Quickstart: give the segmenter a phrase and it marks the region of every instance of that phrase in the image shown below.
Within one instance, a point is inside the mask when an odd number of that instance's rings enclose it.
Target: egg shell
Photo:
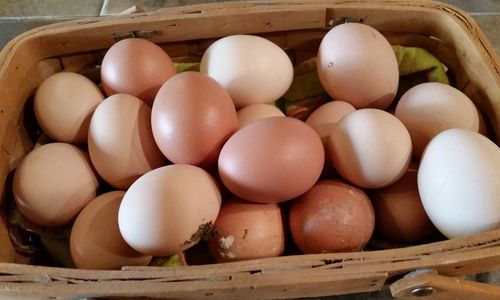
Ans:
[[[447,129],[454,128],[460,128],[472,130],[478,132],[479,128],[479,115],[472,101],[464,94],[455,88],[445,84],[434,82],[430,82],[417,85],[407,91],[400,99],[396,107],[395,116],[402,121],[408,130],[412,139],[414,157],[419,160],[426,146],[434,136]]]
[[[329,157],[336,171],[345,179],[358,186],[365,188],[381,188],[397,181],[405,172],[410,163],[412,150],[411,139],[407,129],[396,117],[382,110],[368,108],[370,109],[361,109],[351,113],[342,119],[334,128],[328,139],[328,145]]]
[[[128,38],[115,43],[106,53],[103,59],[101,67],[101,78],[104,90],[107,96],[109,96],[119,93],[127,94],[135,96],[146,102],[147,104],[152,105],[156,95],[162,84],[172,76],[176,74],[176,69],[174,64],[166,52],[157,45],[147,40],[136,38]]]
[[[34,110],[36,118],[41,127],[46,134],[56,141],[78,144],[86,143],[87,139],[89,125],[92,114],[96,107],[105,98],[97,87],[92,81],[80,74],[69,72],[59,72],[50,76],[41,83],[36,92],[34,100]]]
[[[241,198],[255,202],[270,203],[276,203],[292,199],[307,191],[319,179],[324,163],[324,149],[320,138],[312,128],[300,120],[287,117],[273,117],[259,120],[244,127],[231,136],[224,146],[220,154],[218,164],[220,177],[225,186],[233,193]]]
[[[417,166],[414,165],[409,168],[401,179],[387,187],[370,191],[369,195],[374,208],[376,219],[376,231],[385,238],[394,241],[404,243],[411,243],[416,242],[426,237],[434,231],[434,227],[426,213],[419,195],[417,183]]]
[[[285,236],[281,210],[277,204],[259,204],[246,201],[242,199],[234,198],[233,199],[224,201],[214,226],[218,233],[215,237],[208,242],[208,248],[212,257],[218,262],[235,261],[279,256],[284,252]]]
[[[246,106],[241,109],[237,111],[238,125],[238,130],[245,126],[253,122],[264,118],[280,116],[284,117],[285,115],[280,109],[273,105],[260,103],[256,103],[258,104],[253,104]]]
[[[88,138],[88,147],[92,162],[100,176],[115,188],[126,189],[140,176],[149,171],[165,164],[166,160],[154,140],[151,127],[151,108],[137,97],[124,94],[116,94],[107,98],[97,107],[91,120]]]
[[[313,111],[311,115],[307,118],[306,123],[312,127],[318,134],[325,144],[327,143],[327,138],[330,133],[335,125],[344,117],[350,113],[356,110],[350,103],[343,101],[337,101],[328,102],[322,105]]]
[[[473,131],[455,128],[443,131],[431,140],[424,152],[418,173],[418,188],[424,208],[432,222],[441,233],[449,238],[455,238],[468,236],[481,232],[500,228],[500,150],[498,146],[482,135]]]
[[[70,238],[70,249],[73,260],[77,268],[84,269],[120,269],[124,266],[147,266],[153,257],[144,255],[134,250],[124,241],[119,230],[118,223],[118,211],[125,192],[121,191],[112,191],[99,196],[86,205],[83,210],[79,213],[72,227]]]
[[[292,62],[285,52],[278,46],[265,38],[249,35],[232,35],[220,39],[211,44],[202,57],[200,67],[200,71],[215,79],[228,91],[235,105],[238,109],[251,104],[260,103],[270,103],[282,97],[291,85],[294,75]]]
[[[359,23],[346,23],[334,27],[323,37],[318,51],[317,68],[320,81],[325,90],[333,99],[342,100],[348,102],[357,108],[374,108],[385,109],[390,105],[396,95],[399,81],[399,72],[397,60],[394,51],[385,37],[371,26]]]
[[[229,95],[219,83],[204,74],[190,71],[178,74],[166,82],[159,91],[153,106],[151,119],[154,137],[163,154],[174,163],[200,165],[205,167],[215,164],[223,144],[236,129],[237,125],[237,116],[235,108]]]
[[[13,190],[15,202],[21,213],[31,221],[42,226],[63,226],[70,222],[86,204],[95,198],[98,185],[98,181],[86,152],[72,145],[64,143],[50,143],[39,147],[28,153],[17,168],[14,175]]]
[[[159,168],[149,172],[139,178],[127,191],[120,206],[118,217],[119,227],[123,237],[128,244],[139,252],[156,256],[168,256],[178,253],[187,249],[197,242],[199,237],[206,225],[215,223],[221,204],[221,196],[216,183],[209,173],[198,167],[190,165],[176,164]]]
[[[302,252],[308,254],[330,252],[346,252],[362,250],[369,240],[374,230],[375,220],[373,208],[369,198],[361,189],[335,180],[323,180],[315,184],[311,189],[294,201],[289,214],[290,230],[294,241]]]

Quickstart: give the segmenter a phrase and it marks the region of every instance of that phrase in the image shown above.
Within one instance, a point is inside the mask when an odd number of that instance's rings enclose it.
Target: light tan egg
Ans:
[[[95,109],[104,98],[98,87],[92,81],[80,74],[69,72],[61,72],[52,75],[42,82],[36,91],[34,103],[34,109],[37,120],[44,132],[49,136],[56,141],[79,144],[86,143],[90,120]]]
[[[337,101],[339,100],[326,103],[314,110],[312,114],[307,118],[306,123],[312,127],[318,134],[325,144],[327,136],[331,133],[333,128],[343,117],[356,110],[350,103],[343,101]]]
[[[403,122],[410,134],[413,146],[413,154],[415,158],[420,159],[425,148],[432,138],[444,130],[454,128],[459,128],[466,129],[478,132],[480,123],[478,112],[473,103],[467,96],[457,89],[445,84],[434,82],[427,82],[415,86],[407,91],[400,99],[396,107],[395,116]]]
[[[145,173],[162,165],[167,161],[158,148],[152,134],[151,123],[151,108],[137,97],[124,94],[116,94],[109,97],[98,106],[91,120],[88,138],[89,153],[93,164],[101,177],[115,188],[126,189],[138,178]]]
[[[334,27],[323,37],[318,51],[317,68],[319,77],[322,85],[326,91],[333,99],[342,100],[348,102],[357,108],[375,108],[384,109],[388,107],[395,98],[399,81],[399,74],[398,63],[394,51],[385,37],[378,31],[369,25],[358,23],[346,23]]]
[[[280,109],[273,105],[261,103],[253,104],[246,106],[241,109],[237,111],[238,125],[238,130],[245,126],[257,120],[270,117],[282,116],[284,117],[285,115]]]
[[[35,223],[42,226],[63,226],[70,222],[86,204],[95,198],[98,182],[88,156],[84,151],[72,145],[64,143],[50,143],[37,148],[26,155],[16,170],[14,178],[13,191],[16,203],[22,214]]]
[[[402,123],[390,113],[377,109],[361,109],[351,113],[342,119],[334,129],[328,140],[329,157],[336,171],[345,179],[358,186],[365,188],[380,188],[391,184],[398,180],[405,172],[410,162],[412,149],[411,139],[408,131]]]

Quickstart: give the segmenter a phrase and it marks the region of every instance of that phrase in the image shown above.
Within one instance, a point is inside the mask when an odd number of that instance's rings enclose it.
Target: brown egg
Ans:
[[[149,172],[139,178],[127,191],[122,201],[119,211],[118,220],[120,231],[126,242],[139,252],[156,256],[169,256],[185,250],[195,244],[203,237],[210,232],[211,226],[217,217],[221,203],[221,195],[216,183],[210,174],[201,168],[192,165],[176,164],[159,168]]]
[[[208,243],[210,254],[217,262],[235,261],[278,256],[282,254],[284,250],[285,237],[281,211],[277,204],[259,204],[246,201],[242,199],[235,198],[223,203],[215,224],[218,234],[212,239]]]
[[[153,106],[151,119],[154,137],[163,154],[174,163],[208,166],[215,164],[221,148],[228,137],[236,130],[237,122],[236,110],[229,95],[220,84],[205,74],[190,71],[181,73],[173,77],[164,84],[158,93]]]
[[[343,117],[356,110],[350,103],[343,101],[332,101],[326,103],[314,110],[312,114],[307,118],[306,123],[312,127],[318,134],[323,141],[324,144],[326,144],[327,136],[331,133],[332,129]]]
[[[257,120],[265,118],[272,117],[280,116],[284,117],[285,115],[279,108],[273,105],[269,104],[258,103],[256,104],[252,104],[244,107],[237,111],[238,125],[238,130],[245,126]]]
[[[91,117],[93,112],[97,106],[104,98],[98,87],[91,81],[87,78],[77,73],[65,72],[61,72],[52,75],[42,82],[35,95],[34,108],[36,118],[41,127],[46,134],[56,141],[79,144],[87,142],[88,129]]]
[[[410,135],[404,125],[395,117],[389,113],[378,109],[361,109],[349,114],[340,121],[329,136],[328,145],[329,157],[336,171],[345,179],[358,186],[365,188],[380,188],[391,184],[398,180],[405,172],[411,160],[412,146]]]
[[[375,212],[376,218],[376,229],[384,238],[399,242],[406,243],[415,242],[427,236],[433,231],[434,227],[426,213],[420,199],[417,183],[417,170],[416,166],[411,166],[402,178],[393,184],[382,189],[372,190],[370,194]]]
[[[68,224],[88,202],[95,198],[98,182],[91,165],[87,153],[72,145],[63,143],[50,143],[37,148],[26,155],[16,170],[13,185],[13,190],[15,201],[22,214],[35,223],[42,226],[60,226]]]
[[[137,97],[124,94],[116,94],[109,97],[100,104],[95,111],[90,124],[88,139],[89,152],[92,162],[100,176],[107,182],[118,189],[126,189],[138,178],[145,173],[163,165],[166,161],[156,144],[153,137],[151,127],[151,108]]]
[[[307,191],[318,179],[322,171],[324,160],[324,150],[321,140],[317,134],[310,126],[299,120],[287,117],[272,117],[259,120],[244,127],[235,133],[226,143],[221,151],[218,164],[220,177],[226,187],[237,196],[250,201],[266,203],[276,203],[292,199]]]
[[[394,51],[385,37],[373,27],[359,23],[346,23],[334,27],[323,38],[318,51],[317,68],[319,77],[322,85],[326,91],[333,99],[342,100],[348,102],[357,108],[364,108],[369,107],[383,109],[387,108],[395,98],[398,86],[399,76],[398,63]]]
[[[147,104],[152,105],[155,97],[162,84],[172,76],[176,74],[175,66],[167,53],[157,45],[147,40],[136,38],[128,38],[120,41],[113,45],[106,53],[103,59],[101,69],[101,78],[104,90],[108,96],[119,93],[128,94],[135,96],[146,102]]]
[[[371,202],[363,191],[353,186],[334,180],[327,180],[319,182],[306,193],[293,202],[289,215],[290,230],[294,241],[301,251],[307,254],[329,252],[346,252],[362,250],[371,237],[375,223],[374,213]]]
[[[103,194],[96,198],[86,205],[84,209],[78,215],[72,228],[70,239],[70,245],[71,255],[77,268],[84,269],[119,269],[124,266],[147,266],[153,257],[144,255],[134,250],[124,241],[119,230],[118,223],[118,211],[125,192],[121,191],[116,191]]]

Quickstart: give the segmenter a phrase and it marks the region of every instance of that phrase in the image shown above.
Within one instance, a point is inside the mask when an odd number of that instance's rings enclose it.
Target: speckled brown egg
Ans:
[[[334,180],[325,180],[319,182],[306,193],[297,199],[293,204],[289,214],[289,225],[294,242],[302,252],[307,254],[329,252],[349,252],[362,250],[369,240],[374,230],[375,218],[372,205],[366,194],[359,188]]]
[[[124,266],[146,266],[151,260],[151,256],[141,254],[129,246],[124,240],[119,230],[118,223],[118,211],[125,192],[121,191],[113,191],[101,195],[96,198],[86,205],[84,209],[78,215],[73,225],[70,237],[70,245],[71,255],[77,268],[84,269],[119,269]]]

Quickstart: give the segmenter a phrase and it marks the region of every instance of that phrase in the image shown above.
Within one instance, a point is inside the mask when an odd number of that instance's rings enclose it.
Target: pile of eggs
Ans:
[[[332,100],[315,110],[305,122],[285,116],[273,103],[287,92],[294,78],[293,65],[284,51],[269,40],[252,35],[233,35],[216,40],[203,54],[199,72],[190,71],[178,73],[170,57],[158,46],[146,40],[133,38],[119,41],[106,52],[101,68],[102,92],[92,81],[77,73],[61,72],[50,76],[37,89],[34,104],[36,117],[41,127],[55,142],[40,146],[28,153],[15,171],[13,190],[16,204],[24,216],[36,224],[51,227],[73,224],[70,240],[71,255],[77,268],[114,269],[127,265],[147,265],[153,256],[169,256],[186,250],[202,239],[208,240],[208,252],[218,262],[277,256],[283,253],[288,232],[296,246],[304,253],[359,251],[365,247],[376,228],[381,235],[398,242],[411,243],[426,237],[435,227],[450,239],[500,227],[500,152],[497,145],[480,133],[481,117],[471,100],[457,89],[440,83],[426,83],[410,88],[394,106],[399,77],[397,60],[389,43],[379,32],[367,25],[348,23],[334,27],[322,40],[316,61],[319,80]],[[109,192],[97,194],[104,181]],[[393,113],[383,110],[395,106]]]

